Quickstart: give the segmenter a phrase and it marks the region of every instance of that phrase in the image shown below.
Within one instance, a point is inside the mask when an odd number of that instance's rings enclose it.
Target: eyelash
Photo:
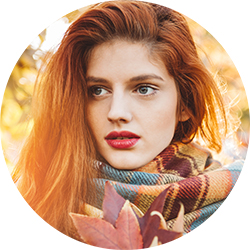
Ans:
[[[157,90],[158,89],[149,84],[141,84],[137,86],[135,91],[141,96],[146,97],[152,96],[152,95],[156,94]],[[146,94],[142,94],[138,92],[140,88],[149,88],[153,90],[152,93]]]
[[[101,86],[91,86],[88,91],[89,91],[89,95],[93,97],[100,97],[103,95],[98,95],[94,93],[95,90],[100,89],[104,90],[108,92],[109,92],[105,87]]]
[[[140,96],[144,97],[148,97],[153,95],[156,94],[157,90],[158,89],[152,86],[153,85],[145,84],[140,84],[139,86],[138,84],[133,92],[135,92],[139,94]],[[100,95],[93,93],[98,89],[99,89],[109,92],[109,90],[107,90],[107,88],[103,86],[98,86],[98,85],[96,86],[91,86],[88,91],[90,96],[98,98],[98,97],[102,97],[103,95],[98,94]],[[139,93],[139,90],[142,88],[152,89],[152,93],[146,94]]]

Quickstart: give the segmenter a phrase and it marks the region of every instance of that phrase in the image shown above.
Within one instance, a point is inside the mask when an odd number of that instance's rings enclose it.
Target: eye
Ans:
[[[101,96],[108,93],[108,91],[102,87],[98,86],[93,86],[90,88],[90,92],[92,96]]]
[[[155,89],[151,87],[147,86],[140,86],[137,90],[138,93],[142,95],[149,95],[154,93],[155,91]]]

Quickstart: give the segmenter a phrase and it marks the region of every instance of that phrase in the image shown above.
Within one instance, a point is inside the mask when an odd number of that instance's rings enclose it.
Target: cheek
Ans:
[[[175,127],[176,121],[175,112],[171,112],[164,110],[160,110],[157,112],[155,112],[150,115],[144,120],[143,124],[141,123],[140,123],[143,129],[143,130],[142,134],[147,144],[146,145],[157,150],[157,154],[161,151],[166,147],[167,147],[172,140],[175,132]]]
[[[93,134],[95,135],[95,133],[97,129],[99,123],[98,122],[98,114],[97,110],[94,106],[90,105],[89,106],[87,110],[87,120],[90,128]]]
[[[172,135],[172,133],[174,133],[176,125],[176,117],[175,112],[162,112],[162,115],[160,116],[158,116],[157,123],[155,127],[155,128],[164,133],[168,133]]]
[[[93,104],[90,102],[88,107],[87,110],[87,120],[89,127],[93,134],[97,142],[99,137],[102,135],[104,127],[104,123],[107,119],[106,110],[104,105],[101,105]]]
[[[177,107],[176,102],[168,102],[164,101],[166,102],[161,102],[159,105],[155,106],[148,107],[146,115],[147,122],[144,123],[147,124],[152,124],[157,130],[157,128],[163,130],[171,127],[175,127],[177,122],[176,115],[176,111]]]
[[[154,112],[154,116],[152,117],[151,118],[151,124],[152,124],[151,128],[156,134],[158,139],[163,139],[167,142],[172,139],[174,135],[177,122],[176,115],[176,107],[175,103],[173,104],[168,103],[167,105],[165,102],[165,105],[161,107],[163,108],[157,110],[157,112]]]

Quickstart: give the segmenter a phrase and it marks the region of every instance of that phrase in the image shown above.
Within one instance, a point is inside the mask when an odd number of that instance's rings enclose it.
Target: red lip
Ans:
[[[131,132],[127,131],[112,131],[112,132],[108,134],[105,138],[106,141],[111,147],[119,149],[125,149],[133,147],[139,140],[140,138],[139,136]],[[120,139],[120,137],[124,137],[126,139]]]

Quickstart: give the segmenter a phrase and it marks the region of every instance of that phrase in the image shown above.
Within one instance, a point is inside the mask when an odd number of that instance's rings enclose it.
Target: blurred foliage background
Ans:
[[[11,171],[17,159],[22,144],[32,128],[32,118],[30,115],[30,110],[34,86],[37,74],[45,54],[49,52],[54,47],[59,44],[62,37],[67,28],[86,8],[82,8],[68,14],[57,21],[40,33],[38,37],[28,46],[19,59],[12,72],[5,90],[1,111],[1,138],[3,151],[9,170]],[[221,45],[203,28],[191,19],[187,18],[188,22],[199,52],[204,64],[207,66],[212,73],[219,75],[222,80],[227,83],[227,95],[232,99],[235,104],[233,109],[236,114],[241,117],[241,126],[237,132],[240,144],[237,146],[240,150],[236,157],[245,157],[248,143],[249,133],[249,112],[246,94],[243,84],[236,68],[228,55]],[[227,144],[226,149],[234,152],[234,145]]]

